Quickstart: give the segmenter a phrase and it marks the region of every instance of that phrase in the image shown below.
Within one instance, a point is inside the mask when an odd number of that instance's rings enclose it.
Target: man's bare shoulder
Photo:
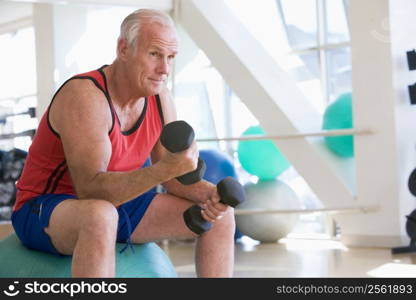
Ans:
[[[162,108],[164,117],[165,119],[165,123],[168,123],[176,120],[177,117],[176,108],[170,91],[166,86],[159,94],[161,101]]]
[[[72,122],[93,123],[110,128],[112,118],[107,99],[104,93],[95,85],[93,81],[85,79],[72,79],[63,86],[56,96],[50,108],[49,117],[52,126],[58,133],[63,126],[66,126],[65,123]]]
[[[61,89],[56,96],[54,100],[53,106],[64,106],[67,108],[87,107],[91,106],[97,108],[101,106],[105,108],[109,108],[108,107],[105,94],[95,85],[93,81],[86,79],[72,79],[65,84]]]

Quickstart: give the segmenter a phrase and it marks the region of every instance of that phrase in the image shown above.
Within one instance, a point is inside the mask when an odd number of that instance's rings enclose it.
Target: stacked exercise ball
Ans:
[[[246,194],[246,201],[237,207],[240,211],[258,209],[275,210],[288,210],[299,209],[300,204],[296,194],[288,185],[276,178],[290,167],[290,163],[271,140],[241,140],[238,146],[238,157],[243,169],[249,173],[258,177],[259,181],[256,183],[248,183],[244,186]],[[297,213],[279,213],[255,214],[239,215],[236,216],[236,224],[240,231],[251,238],[261,242],[275,242],[286,235],[291,232],[297,221],[298,217]],[[261,126],[252,126],[243,132],[242,136],[259,135],[266,135]]]
[[[273,210],[299,210],[301,206],[300,202],[295,192],[286,184],[279,180],[271,180],[267,181],[259,181],[256,183],[249,183],[244,186],[246,194],[246,201],[239,205],[237,209],[246,210],[266,209]],[[290,212],[292,213],[274,213],[258,214],[236,215],[236,224],[240,231],[251,238],[264,243],[271,242],[275,242],[284,237],[292,231],[297,222],[299,217],[298,213]]]
[[[245,140],[239,142],[238,149],[238,157],[242,167],[245,170],[249,173],[256,176],[261,180],[273,180],[290,167],[290,164],[283,154],[279,150],[271,140],[261,140],[243,141]],[[243,132],[242,136],[259,135],[264,135],[265,133],[263,129],[259,126],[252,126]]]
[[[352,93],[346,93],[341,95],[332,103],[326,108],[323,118],[323,130],[349,129],[353,128],[352,101]],[[347,136],[343,136],[325,137],[325,143],[328,148],[337,155],[341,157],[354,157],[354,143],[353,136],[349,135]]]

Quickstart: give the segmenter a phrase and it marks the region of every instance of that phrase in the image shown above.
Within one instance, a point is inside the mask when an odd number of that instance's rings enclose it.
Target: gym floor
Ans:
[[[406,254],[392,256],[389,248],[347,248],[336,238],[330,238],[329,235],[311,230],[314,224],[305,221],[299,224],[296,230],[283,239],[275,243],[260,243],[245,236],[236,243],[235,268],[234,277],[245,277],[249,278],[260,277],[367,277],[416,277],[416,254]],[[194,252],[195,240],[179,241],[175,240],[158,243],[169,256],[177,271],[179,277],[196,277],[194,269]],[[6,236],[13,231],[10,224],[0,224],[0,239]]]
[[[416,256],[406,255],[392,257],[390,249],[370,248],[359,248],[349,249],[342,245],[339,241],[316,237],[305,238],[291,237],[272,244],[256,244],[251,241],[244,241],[236,243],[236,249],[234,277],[244,277],[248,278],[261,277],[349,277],[416,277]],[[188,242],[170,241],[168,246],[163,247],[170,257],[176,268],[179,277],[196,277],[194,270],[193,258],[194,242]]]
[[[261,243],[245,236],[236,242],[235,263],[234,277],[244,277],[248,278],[261,277],[348,277],[416,277],[416,254],[391,255],[391,248],[349,248],[342,244],[339,238],[324,232],[324,225],[321,218],[306,217],[301,219],[293,231],[285,238],[275,243]],[[195,241],[168,241],[160,245],[168,254],[176,268],[179,277],[196,277],[193,257]]]

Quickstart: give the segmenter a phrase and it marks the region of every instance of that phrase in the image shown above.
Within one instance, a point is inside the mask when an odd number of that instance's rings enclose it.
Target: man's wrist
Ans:
[[[164,161],[160,161],[150,167],[146,168],[148,175],[149,176],[157,181],[158,184],[161,183],[168,181],[174,177],[173,173],[167,165],[162,162]]]

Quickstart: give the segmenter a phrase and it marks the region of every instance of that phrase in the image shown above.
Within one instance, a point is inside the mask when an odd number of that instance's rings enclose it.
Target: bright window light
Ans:
[[[86,26],[85,32],[67,55],[65,61],[66,66],[77,65],[80,72],[89,71],[100,67],[105,64],[111,64],[116,56],[116,51],[117,39],[119,35],[120,24],[127,15],[137,9],[133,7],[105,7],[91,6],[88,10]]]

